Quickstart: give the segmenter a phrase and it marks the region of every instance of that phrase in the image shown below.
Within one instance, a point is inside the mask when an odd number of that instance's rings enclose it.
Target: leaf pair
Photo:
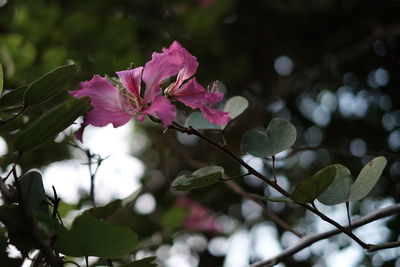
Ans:
[[[290,148],[295,142],[297,134],[296,129],[291,123],[283,119],[276,118],[271,120],[267,127],[266,131],[252,130],[248,131],[243,135],[241,144],[243,152],[246,152],[253,156],[257,157],[261,157],[271,156]]]
[[[354,183],[353,182],[350,171],[344,165],[338,165],[337,173],[333,181],[329,186],[318,198],[320,202],[326,205],[333,205],[341,203],[357,201],[365,198],[374,187],[379,179],[388,161],[382,156],[373,159],[363,167]]]
[[[197,111],[190,114],[186,120],[185,125],[187,127],[192,127],[196,129],[203,130],[224,130],[227,124],[221,125],[216,125],[211,123],[206,119],[204,117],[200,112]],[[224,107],[223,111],[228,112],[231,119],[233,119],[237,117],[241,114],[247,109],[249,104],[245,97],[239,96],[234,96],[227,101]]]
[[[374,187],[380,177],[387,162],[387,160],[381,156],[375,158],[363,167],[354,184],[350,172],[344,165],[337,164],[329,166],[319,171],[309,178],[301,182],[296,186],[291,195],[291,199],[296,202],[303,203],[309,203],[317,199],[322,203],[326,205],[333,205],[341,203],[356,201],[364,199]]]

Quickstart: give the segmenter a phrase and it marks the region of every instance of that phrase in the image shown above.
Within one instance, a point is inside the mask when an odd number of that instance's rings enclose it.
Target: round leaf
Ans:
[[[268,156],[274,155],[285,150],[290,148],[295,142],[297,133],[295,127],[288,121],[280,118],[272,119],[267,128],[266,132],[268,149],[266,152]]]
[[[230,118],[233,119],[237,117],[241,114],[247,109],[249,104],[246,98],[245,98],[241,96],[236,96],[229,98],[224,107],[224,111],[229,113]],[[221,129],[223,129],[225,128],[227,124],[223,125],[221,125]]]
[[[82,98],[80,99],[74,99],[66,102],[54,108],[32,123],[24,130],[20,133],[15,142],[15,148],[19,151],[23,151],[31,149],[56,136],[60,132],[72,124],[79,116],[91,109],[90,103],[90,98]]]
[[[334,205],[347,202],[349,197],[351,187],[353,183],[352,177],[349,169],[342,165],[336,164],[337,168],[336,171],[336,175],[333,181],[328,187],[318,198],[320,202],[326,205]]]
[[[289,121],[282,119],[276,118],[272,119],[267,128],[265,133],[257,130],[251,130],[245,133],[242,139],[242,150],[256,157],[262,157],[271,156],[283,151],[291,147],[295,142],[297,133],[295,128]]]
[[[210,123],[201,113],[197,111],[192,113],[187,117],[185,124],[186,127],[190,127],[201,130],[210,130],[221,129],[220,126]]]
[[[243,152],[246,152],[253,156],[258,157],[262,157],[267,156],[268,146],[266,134],[260,131],[256,130],[252,130],[245,132],[245,133],[242,138],[241,148]]]
[[[24,98],[25,103],[29,105],[33,105],[41,103],[46,101],[65,90],[68,88],[69,82],[75,73],[76,69],[76,65],[67,65],[55,69],[52,71],[46,74],[33,83],[27,88]]]
[[[326,190],[336,176],[336,172],[337,166],[335,165],[331,165],[319,171],[312,176],[304,180],[297,185],[291,195],[291,199],[295,202],[302,203],[309,203],[315,200],[320,194]]]
[[[182,175],[175,179],[171,185],[171,190],[178,191],[182,191],[189,190],[197,188],[205,187],[218,182],[222,179],[222,176],[224,172],[224,168],[217,166],[213,166],[209,167],[205,167],[200,169],[196,171],[191,174]]]
[[[381,175],[387,163],[386,157],[381,156],[375,158],[365,165],[359,174],[356,180],[352,186],[350,192],[349,201],[355,201],[360,200],[367,196],[368,194],[374,187]]]

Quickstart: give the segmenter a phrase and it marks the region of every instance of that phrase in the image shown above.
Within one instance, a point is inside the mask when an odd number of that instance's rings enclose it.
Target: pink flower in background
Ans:
[[[140,96],[141,79],[143,67],[139,67],[134,69],[117,72],[121,85],[114,86],[109,80],[98,75],[94,75],[90,81],[81,82],[79,91],[70,91],[71,95],[77,98],[81,98],[87,96],[91,98],[92,110],[85,114],[81,127],[75,135],[82,142],[83,131],[88,124],[99,127],[105,126],[110,123],[116,128],[125,124],[130,120],[133,115],[137,115],[137,119],[142,121],[145,114],[152,115],[157,114],[161,121],[165,127],[171,124],[176,115],[175,110],[175,106],[171,104],[169,100],[159,94],[153,94],[146,99]]]
[[[209,92],[201,85],[197,82],[195,78],[191,78],[196,72],[198,65],[197,59],[192,55],[175,40],[168,49],[164,48],[162,53],[153,53],[152,60],[146,63],[145,69],[143,77],[146,83],[151,89],[149,93],[160,90],[159,86],[161,81],[164,79],[177,75],[176,80],[165,89],[165,94],[186,105],[194,109],[199,108],[205,118],[214,124],[220,125],[228,123],[231,119],[227,112],[222,111],[210,108],[209,105],[221,101],[223,97],[223,92]],[[146,74],[148,73],[154,73],[156,69],[160,71],[163,74],[156,78],[148,79],[153,76]],[[187,79],[188,81],[184,83]]]
[[[216,216],[209,210],[204,207],[200,204],[186,197],[182,197],[176,200],[176,205],[183,207],[188,208],[189,213],[185,220],[184,219],[183,227],[188,230],[210,232],[214,233],[218,233],[221,231],[221,227],[218,221]]]

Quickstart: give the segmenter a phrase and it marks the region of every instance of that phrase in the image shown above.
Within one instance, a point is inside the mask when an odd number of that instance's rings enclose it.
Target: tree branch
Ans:
[[[325,232],[306,236],[301,239],[300,242],[292,247],[286,249],[276,256],[270,259],[262,261],[257,262],[251,265],[251,267],[272,266],[280,262],[284,259],[291,256],[315,243],[319,241],[341,233],[340,229],[334,229]],[[363,226],[373,221],[386,217],[393,215],[400,212],[400,203],[387,207],[379,210],[357,219],[353,220],[351,224],[353,229],[358,227]],[[378,251],[377,250],[389,248],[396,247],[400,246],[400,242],[394,242],[380,245],[370,245],[368,252]],[[350,227],[348,225],[343,227]]]
[[[216,148],[223,152],[237,162],[242,166],[247,169],[248,172],[254,175],[265,182],[270,186],[283,195],[290,198],[290,193],[285,190],[281,187],[274,181],[269,179],[265,176],[257,171],[239,157],[238,157],[225,147],[218,144],[204,135],[199,132],[195,129],[191,127],[187,128],[187,127],[182,126],[175,122],[168,127],[170,128],[190,135],[192,134],[197,136]],[[313,207],[307,204],[303,203],[295,203],[301,206],[312,212],[318,216],[323,220],[333,225],[351,238],[361,246],[365,249],[369,249],[371,245],[368,245],[346,228],[345,228],[335,221],[325,215]],[[151,119],[154,121],[154,118]]]
[[[263,210],[265,215],[281,228],[284,230],[291,232],[297,236],[301,238],[305,236],[304,234],[299,232],[295,230],[291,227],[274,213],[270,211],[270,210],[263,202],[258,200],[253,197],[247,192],[241,188],[238,184],[232,181],[226,181],[225,184],[235,192],[244,198],[248,199],[254,202],[260,206]]]

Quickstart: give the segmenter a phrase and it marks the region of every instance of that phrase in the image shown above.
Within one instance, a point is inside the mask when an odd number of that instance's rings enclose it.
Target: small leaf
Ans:
[[[0,97],[1,95],[3,90],[4,82],[4,78],[2,65],[0,62]]]
[[[268,148],[267,155],[271,156],[283,151],[291,147],[295,143],[297,132],[296,134],[296,129],[289,121],[282,119],[276,118],[271,120],[266,130]]]
[[[287,149],[291,147],[294,143],[296,139],[296,130],[294,126],[289,122],[283,119],[276,118],[272,119],[267,128],[265,133],[257,130],[251,130],[245,133],[242,139],[242,150],[256,157],[264,157],[274,155]]]
[[[253,156],[258,157],[263,157],[267,155],[266,151],[268,150],[267,138],[265,133],[257,130],[252,130],[245,132],[242,138],[242,140],[241,147],[242,151],[246,152]]]
[[[270,202],[288,203],[293,203],[293,200],[289,198],[282,196],[283,197],[278,197],[268,198],[268,197],[256,194],[249,194],[253,197],[260,200]]]
[[[320,194],[326,190],[336,176],[336,172],[337,166],[335,165],[331,165],[319,171],[312,176],[304,180],[297,185],[291,195],[291,199],[295,202],[302,203],[309,203],[315,200]]]
[[[8,92],[1,97],[0,100],[0,106],[3,107],[22,106],[23,104],[24,95],[26,91],[27,87],[26,86],[22,86],[22,87],[17,88]]]
[[[190,127],[201,130],[207,130],[220,129],[220,126],[212,124],[205,118],[204,117],[201,112],[196,111],[192,113],[187,117],[185,124],[186,127]]]
[[[360,200],[367,196],[369,192],[373,189],[375,185],[378,181],[387,163],[386,157],[381,156],[375,158],[366,164],[360,172],[356,180],[352,186],[350,192],[349,201],[355,201]]]
[[[237,117],[241,114],[247,109],[249,104],[246,98],[245,98],[241,96],[233,96],[235,97],[231,97],[226,103],[224,107],[224,111],[227,112],[229,112],[229,116],[232,120],[233,119]],[[225,128],[227,124],[223,125],[221,125],[221,129],[223,129]]]
[[[120,267],[157,267],[157,264],[153,262],[156,260],[156,257],[152,256],[151,257],[147,257],[140,260],[137,260],[130,263],[124,265],[120,265]]]
[[[76,65],[72,64],[73,65],[68,65],[57,68],[50,72],[46,74],[30,85],[27,89],[24,96],[24,100],[26,104],[30,105],[34,105],[39,104],[48,100],[58,94],[67,89],[69,82],[73,77],[75,73],[76,69]]]
[[[24,130],[20,133],[15,142],[15,148],[19,151],[24,151],[35,147],[55,137],[60,132],[72,124],[79,116],[91,109],[90,103],[90,98],[82,98],[80,99],[74,99],[66,102],[54,108],[32,123]]]
[[[171,190],[178,191],[182,191],[189,190],[197,188],[205,187],[218,182],[222,179],[222,176],[224,172],[224,168],[217,166],[213,166],[209,167],[206,167],[199,169],[191,174],[188,174],[180,176],[174,180],[171,186]]]
[[[336,164],[337,168],[335,177],[332,182],[328,187],[318,198],[320,202],[326,205],[334,205],[347,202],[349,197],[351,187],[353,183],[352,177],[349,169],[342,165]]]
[[[59,236],[55,245],[58,251],[66,255],[75,257],[88,256],[94,256],[108,258],[115,258],[120,257],[129,253],[133,250],[137,243],[137,236],[130,229],[103,221],[101,221],[87,214],[83,214],[75,219],[70,230],[60,227],[58,234]]]
[[[19,181],[22,193],[23,193],[26,204],[29,210],[34,213],[49,212],[48,206],[46,202],[47,198],[43,184],[42,177],[40,173],[36,171],[31,171],[22,176]]]

